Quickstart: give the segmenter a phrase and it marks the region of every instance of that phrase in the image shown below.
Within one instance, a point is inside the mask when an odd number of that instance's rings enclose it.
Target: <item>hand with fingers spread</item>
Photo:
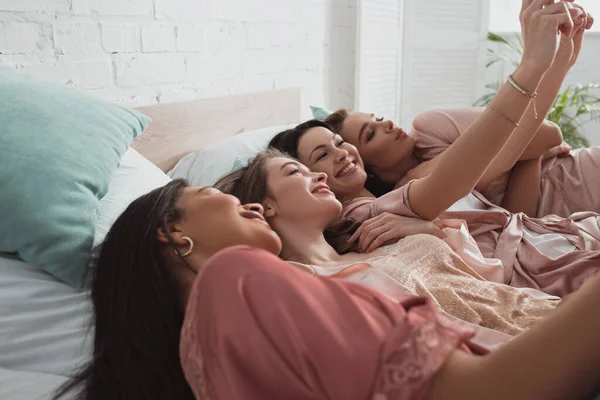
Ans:
[[[364,222],[361,225],[348,241],[351,242],[358,240],[358,249],[360,253],[370,252],[384,245],[414,234],[430,234],[444,239],[445,235],[442,230],[433,223],[419,218],[406,217],[385,212]]]
[[[540,71],[545,71],[553,64],[560,42],[560,35],[572,36],[575,26],[573,20],[573,15],[578,16],[582,13],[581,9],[571,6],[572,0],[556,2],[552,0],[523,0],[520,16],[524,48],[521,64],[529,66]]]

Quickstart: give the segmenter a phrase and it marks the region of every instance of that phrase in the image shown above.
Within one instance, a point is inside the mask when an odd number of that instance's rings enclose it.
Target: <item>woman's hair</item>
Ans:
[[[268,171],[268,161],[274,158],[282,157],[295,158],[275,148],[268,148],[266,151],[259,153],[249,161],[247,166],[234,170],[217,181],[214,187],[225,193],[233,195],[239,199],[242,204],[253,203],[263,203],[269,194],[267,181]],[[338,253],[343,254],[348,252],[357,251],[357,243],[348,243],[348,240],[361,224],[352,219],[347,218],[338,220],[329,225],[324,232],[325,239]]]
[[[293,158],[298,159],[298,145],[301,138],[307,131],[313,128],[320,127],[333,131],[330,126],[323,122],[315,119],[313,119],[300,124],[293,128],[279,133],[270,140],[268,147],[276,149],[287,154]]]
[[[367,178],[364,185],[367,190],[377,197],[379,197],[393,190],[395,184],[385,182],[375,175],[371,169],[367,166],[365,166],[365,171],[367,174]],[[334,133],[341,134],[342,128],[345,121],[349,114],[349,110],[342,108],[325,117],[324,121]]]
[[[178,284],[168,265],[167,254],[172,254],[172,261],[190,267],[185,261],[171,250],[166,252],[156,235],[161,228],[168,237],[167,224],[184,218],[183,210],[177,208],[176,203],[187,183],[182,180],[174,180],[163,187],[156,189],[134,201],[115,222],[103,243],[93,278],[91,296],[95,319],[95,336],[92,360],[69,382],[56,393],[55,400],[72,390],[79,390],[81,400],[103,400],[194,399],[193,394],[185,378],[180,364],[179,351],[180,335],[184,317],[183,302]]]
[[[349,112],[347,109],[341,108],[325,117],[323,121],[329,126],[330,126],[333,132],[340,133],[342,129],[344,123],[349,114]]]

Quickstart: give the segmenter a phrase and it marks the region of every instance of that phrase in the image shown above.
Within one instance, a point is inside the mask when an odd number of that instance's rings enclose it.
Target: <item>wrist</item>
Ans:
[[[535,93],[542,80],[544,76],[548,69],[540,66],[534,63],[521,63],[512,74],[513,79],[522,87],[530,93]]]
[[[573,65],[571,62],[570,57],[557,55],[557,56],[554,61],[549,70],[550,72],[551,70],[553,74],[562,74],[566,75],[572,66]]]

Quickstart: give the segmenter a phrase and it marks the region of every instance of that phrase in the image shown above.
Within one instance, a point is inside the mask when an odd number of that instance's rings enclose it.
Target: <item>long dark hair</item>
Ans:
[[[279,133],[270,140],[268,147],[276,149],[287,154],[296,160],[298,157],[298,143],[302,136],[309,130],[316,127],[322,127],[333,132],[329,125],[319,120],[313,119],[300,124],[295,127]]]
[[[263,203],[268,196],[267,173],[267,164],[270,159],[280,157],[294,158],[287,154],[275,148],[269,148],[265,151],[257,154],[254,158],[249,161],[248,165],[233,171],[219,179],[214,187],[225,193],[233,195],[239,199],[242,204],[255,203]],[[350,218],[344,218],[336,221],[329,225],[323,233],[326,240],[339,254],[343,254],[358,250],[357,243],[349,243],[348,240],[361,224]]]
[[[95,336],[92,360],[66,385],[59,389],[54,399],[58,399],[68,392],[78,390],[83,400],[106,400],[195,399],[187,383],[180,364],[179,351],[180,334],[184,316],[183,304],[178,284],[167,266],[166,254],[173,253],[172,262],[186,263],[171,251],[166,252],[157,238],[157,231],[162,228],[168,235],[167,224],[183,219],[183,212],[175,206],[182,190],[188,184],[182,180],[175,180],[135,200],[114,223],[102,245],[101,251],[92,281],[91,296],[95,319]]]
[[[298,158],[298,144],[303,135],[310,129],[317,127],[322,127],[339,134],[344,121],[348,114],[347,110],[341,109],[329,116],[323,121],[313,119],[300,124],[293,128],[279,133],[269,142],[269,147],[277,149],[290,155],[294,158]],[[389,192],[394,188],[394,184],[385,182],[375,175],[367,165],[364,170],[367,174],[367,178],[365,182],[364,187],[374,195],[378,197]]]

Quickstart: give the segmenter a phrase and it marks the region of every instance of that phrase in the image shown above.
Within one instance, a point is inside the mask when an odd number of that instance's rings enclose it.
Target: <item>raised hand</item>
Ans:
[[[522,64],[528,65],[541,71],[546,71],[553,63],[559,46],[561,34],[569,37],[573,34],[574,28],[572,13],[576,15],[581,15],[581,9],[570,6],[573,0],[557,2],[553,0],[523,0],[520,16],[524,46],[524,51],[522,59]]]
[[[594,18],[591,14],[586,12],[581,6],[574,3],[568,4],[572,6],[571,15],[574,21],[574,29],[572,35],[568,36],[562,35],[559,48],[555,62],[561,67],[568,71],[576,62],[581,50],[585,31],[590,29],[594,23]],[[579,12],[575,10],[580,10]]]

